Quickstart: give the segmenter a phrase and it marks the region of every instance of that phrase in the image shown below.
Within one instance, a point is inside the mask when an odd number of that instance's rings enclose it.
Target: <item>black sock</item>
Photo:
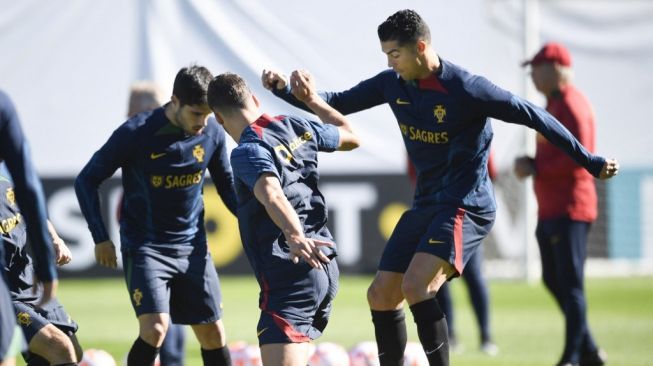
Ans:
[[[72,363],[65,363],[53,365],[54,366],[76,366],[77,364],[78,363],[74,363],[70,362]]]
[[[226,346],[221,348],[210,350],[201,349],[201,353],[204,365],[205,366],[231,366],[231,360],[229,351]]]
[[[409,306],[416,324],[419,338],[428,359],[430,366],[449,366],[449,352],[447,322],[444,314],[435,298],[432,298]]]
[[[379,356],[380,366],[403,366],[403,358],[407,340],[407,335],[404,312],[401,308],[400,310],[381,311],[371,310]]]
[[[127,366],[142,366],[153,365],[159,350],[159,348],[153,346],[145,342],[142,338],[138,337],[129,352],[127,362]]]

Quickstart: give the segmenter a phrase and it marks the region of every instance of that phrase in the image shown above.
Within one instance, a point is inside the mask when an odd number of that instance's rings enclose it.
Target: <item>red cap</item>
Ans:
[[[532,59],[524,61],[521,66],[534,65],[539,64],[544,62],[548,62],[557,63],[563,66],[571,66],[571,56],[569,52],[562,44],[554,42],[549,42],[544,45],[540,50]]]

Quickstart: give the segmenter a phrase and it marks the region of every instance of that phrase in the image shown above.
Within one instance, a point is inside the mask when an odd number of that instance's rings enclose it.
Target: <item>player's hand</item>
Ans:
[[[264,69],[261,76],[262,84],[266,89],[271,90],[274,88],[279,89],[284,89],[288,84],[287,76],[277,71],[273,70]]]
[[[535,168],[534,159],[527,156],[523,156],[516,159],[514,163],[514,172],[518,179],[522,179],[535,174]]]
[[[55,260],[56,264],[61,266],[67,264],[71,261],[72,257],[72,253],[65,243],[61,238],[57,236],[56,238],[53,238],[53,244],[55,255]]]
[[[320,251],[319,247],[324,246],[332,247],[333,243],[321,240],[302,237],[303,238],[292,238],[287,240],[291,254],[291,256],[293,263],[297,264],[300,259],[304,259],[308,264],[317,269],[321,269],[321,262],[327,263],[330,262],[329,258]]]
[[[117,259],[116,254],[115,247],[111,240],[106,241],[102,242],[95,245],[95,255],[97,263],[103,266],[115,269],[117,266]]]
[[[605,163],[600,173],[599,179],[609,179],[618,174],[619,166],[619,162],[615,159],[608,159]]]
[[[317,94],[314,80],[312,76],[308,71],[304,70],[296,70],[291,73],[290,81],[291,91],[295,98],[305,103],[318,96]]]
[[[40,300],[36,306],[41,307],[50,301],[55,298],[58,285],[58,280],[54,280],[50,282],[40,282],[36,275],[34,275],[34,282],[32,288],[32,293],[35,294],[37,293],[39,285],[43,286],[42,287],[42,294]]]

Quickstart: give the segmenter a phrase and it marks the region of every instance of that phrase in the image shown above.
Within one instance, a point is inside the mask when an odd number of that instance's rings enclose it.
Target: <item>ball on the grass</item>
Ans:
[[[428,360],[422,347],[420,343],[412,342],[407,342],[404,354],[404,361],[403,366],[428,366]]]
[[[88,349],[84,351],[83,356],[81,362],[77,365],[82,366],[116,366],[116,363],[112,356],[107,352],[103,350],[99,349]]]
[[[376,343],[372,341],[366,341],[356,344],[349,352],[350,362],[351,366],[379,366],[378,351]]]
[[[243,341],[238,341],[227,344],[231,355],[232,365],[235,366],[262,366],[262,361],[261,357],[260,348],[256,345],[249,345]]]
[[[350,366],[348,351],[343,347],[335,343],[328,342],[324,342],[318,344],[315,348],[315,350],[310,357],[308,362],[309,366]]]

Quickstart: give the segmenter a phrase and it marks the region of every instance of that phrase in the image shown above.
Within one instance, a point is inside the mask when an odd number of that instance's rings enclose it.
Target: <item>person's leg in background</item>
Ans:
[[[482,271],[483,251],[483,245],[479,245],[476,251],[471,257],[466,266],[462,274],[465,281],[479,329],[481,350],[487,354],[493,356],[497,354],[499,350],[492,340],[490,325],[490,313],[489,309],[490,305],[489,290]]]
[[[171,322],[169,325],[167,332],[160,350],[159,355],[161,366],[184,366],[185,349],[186,331],[184,325],[175,324]]]
[[[453,307],[453,303],[451,291],[449,287],[451,285],[447,282],[441,286],[436,294],[436,298],[440,308],[446,317],[447,321],[449,336],[449,347],[451,352],[457,353],[461,353],[464,349],[462,344],[458,342],[456,335],[454,324],[455,318],[455,311]]]
[[[584,291],[584,266],[586,258],[587,240],[590,224],[586,222],[574,221],[566,218],[559,221],[559,242],[552,248],[559,268],[557,272],[565,319],[565,347],[561,361],[579,362],[583,355],[598,352],[598,348],[593,339],[588,325],[586,312],[587,304]],[[598,360],[594,364],[602,364],[602,361]]]

